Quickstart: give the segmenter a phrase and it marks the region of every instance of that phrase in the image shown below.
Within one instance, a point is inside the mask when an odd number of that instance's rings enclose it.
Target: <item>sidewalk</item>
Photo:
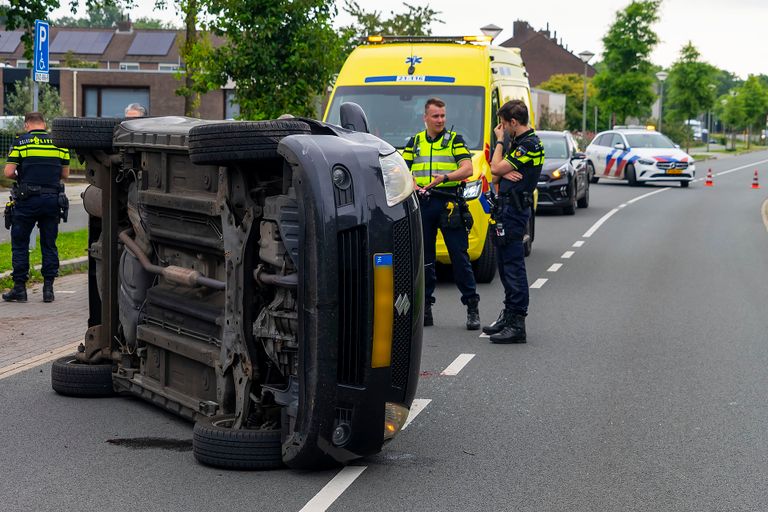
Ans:
[[[54,302],[45,304],[42,300],[42,283],[28,287],[28,303],[11,303],[0,301],[0,370],[11,365],[40,354],[52,351],[63,346],[82,341],[87,330],[88,308],[87,285],[87,273],[66,276],[56,279],[54,287],[56,297]]]

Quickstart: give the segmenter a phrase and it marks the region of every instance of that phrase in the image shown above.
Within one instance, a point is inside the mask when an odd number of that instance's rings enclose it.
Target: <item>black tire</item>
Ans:
[[[193,127],[190,131],[189,138],[189,152],[191,161],[196,164],[205,164],[224,165],[237,162],[271,159],[278,158],[277,147],[281,139],[290,135],[311,133],[309,125],[305,122],[294,120],[274,120],[272,121],[254,121],[215,123]]]
[[[254,430],[246,429],[234,430],[229,428],[234,420],[234,415],[221,415],[210,417],[204,417],[195,423],[193,431],[193,454],[200,463],[211,466],[227,469],[251,470],[260,469],[274,469],[283,467],[282,454],[281,430]]]
[[[472,263],[474,276],[477,283],[488,283],[492,282],[496,274],[497,266],[496,248],[492,240],[490,225],[487,233],[483,250],[479,258]]]
[[[117,118],[89,118],[57,118],[53,120],[51,133],[54,144],[59,147],[77,150],[111,150],[113,146],[113,136],[115,128],[122,120]]]
[[[588,208],[589,204],[590,184],[588,179],[587,181],[584,195],[582,198],[578,199],[577,203],[579,208]]]
[[[587,171],[589,178],[589,182],[592,183],[596,183],[599,181],[599,177],[595,177],[595,170],[593,165],[591,162],[587,162]]]
[[[638,180],[637,182],[636,172],[635,168],[633,164],[627,164],[625,171],[625,175],[629,185],[635,187],[639,185]]]
[[[569,201],[568,205],[562,208],[563,215],[574,215],[576,211],[577,205],[576,195],[577,191],[575,180],[569,188]]]
[[[690,184],[690,181],[681,181],[680,184],[681,188],[688,188]]]
[[[535,211],[531,207],[531,215],[526,225],[526,228],[523,240],[524,252],[524,256],[527,257],[532,253],[532,246],[535,236]]]
[[[87,364],[77,361],[74,355],[58,358],[53,362],[51,375],[52,387],[58,394],[75,397],[99,397],[112,396],[114,393],[112,379],[112,363],[98,364]]]

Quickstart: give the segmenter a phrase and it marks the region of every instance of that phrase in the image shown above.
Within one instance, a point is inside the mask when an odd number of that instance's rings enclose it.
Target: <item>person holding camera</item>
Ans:
[[[42,258],[41,272],[44,278],[43,295],[44,302],[52,302],[54,298],[53,286],[54,278],[58,275],[59,263],[56,241],[59,221],[68,207],[61,180],[69,177],[69,150],[56,147],[46,129],[46,124],[42,114],[35,112],[25,114],[24,123],[25,133],[16,140],[8,156],[4,172],[7,178],[16,180],[13,191],[14,201],[11,230],[12,259],[14,288],[1,296],[3,300],[9,302],[27,302],[26,283],[29,276],[29,238],[36,223],[39,227]]]
[[[494,129],[496,142],[490,168],[498,187],[499,208],[495,218],[496,224],[492,226],[497,252],[500,277],[505,291],[504,308],[495,322],[483,328],[484,334],[490,334],[491,343],[523,343],[527,342],[525,324],[529,303],[529,291],[525,263],[523,240],[533,201],[533,196],[544,161],[544,149],[542,143],[529,124],[529,113],[526,104],[520,100],[510,100],[497,111],[501,122]],[[504,151],[505,134],[511,137],[510,146],[505,156]]]
[[[476,283],[468,253],[468,232],[466,221],[470,219],[461,195],[461,181],[472,176],[473,170],[471,155],[461,135],[445,128],[446,116],[446,103],[437,98],[431,98],[426,101],[424,116],[425,129],[410,139],[404,148],[403,156],[413,175],[414,183],[420,202],[424,243],[425,275],[425,299],[424,326],[432,326],[434,322],[432,312],[436,282],[436,244],[438,228],[442,232],[453,268],[454,280],[461,293],[461,301],[467,308],[466,328],[471,331],[480,329],[479,298],[476,289]]]

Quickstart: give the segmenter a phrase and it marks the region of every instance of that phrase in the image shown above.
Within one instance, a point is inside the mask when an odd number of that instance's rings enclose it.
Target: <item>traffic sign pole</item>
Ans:
[[[34,54],[33,79],[33,111],[38,111],[38,99],[39,87],[38,82],[49,82],[49,26],[47,22],[40,20],[35,20],[35,27]]]

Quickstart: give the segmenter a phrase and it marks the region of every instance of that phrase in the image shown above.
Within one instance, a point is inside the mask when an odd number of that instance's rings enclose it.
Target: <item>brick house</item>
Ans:
[[[110,116],[122,116],[124,107],[130,103],[137,102],[147,106],[150,115],[184,115],[184,98],[174,93],[181,83],[174,74],[183,64],[179,55],[179,47],[184,37],[184,31],[166,30],[134,30],[128,21],[115,28],[84,28],[50,27],[50,83],[59,90],[63,105],[68,115],[105,117]],[[14,89],[17,81],[29,76],[32,66],[23,56],[24,48],[20,41],[22,31],[0,31],[0,63],[3,63],[0,100],[3,114],[7,114],[6,102],[8,91]],[[237,106],[232,104],[233,91],[231,86],[206,93],[201,99],[199,111],[201,117],[211,119],[232,118],[237,112]],[[96,68],[67,67],[67,62],[87,62]],[[213,37],[212,44],[217,45],[223,44],[223,39]]]

